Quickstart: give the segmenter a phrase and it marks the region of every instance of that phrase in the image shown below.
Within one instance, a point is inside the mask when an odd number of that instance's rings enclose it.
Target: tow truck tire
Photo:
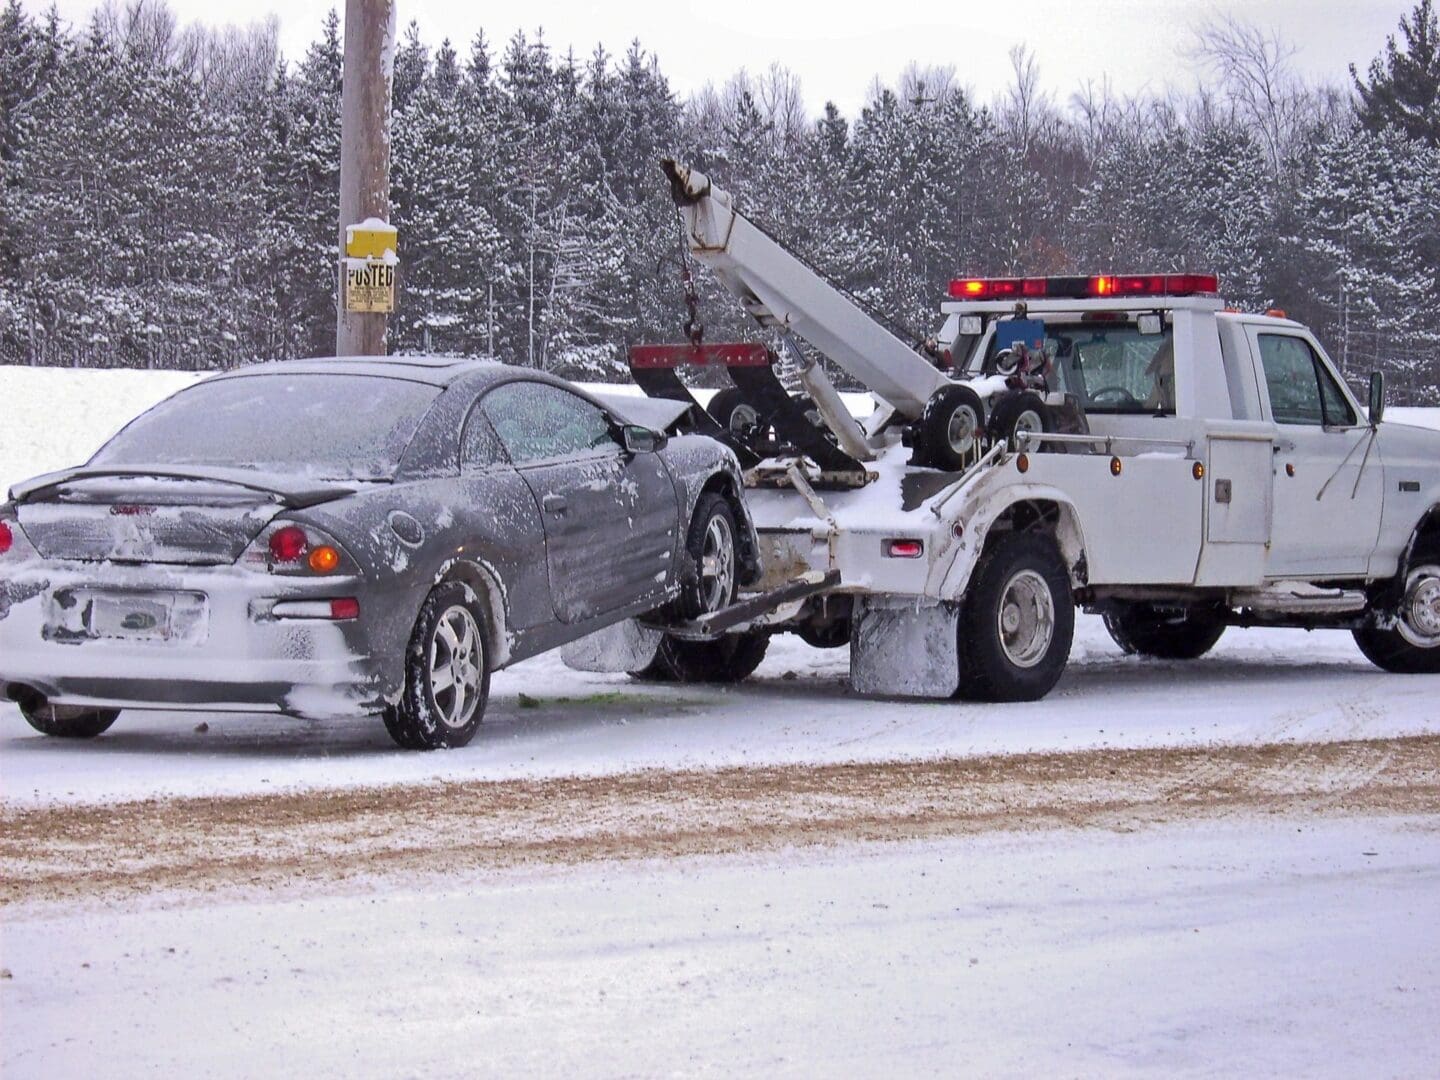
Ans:
[[[763,660],[768,649],[769,636],[758,631],[724,636],[712,641],[683,640],[667,635],[663,638],[655,659],[644,669],[629,674],[640,681],[696,683],[738,683],[752,674]]]
[[[32,728],[46,736],[70,739],[86,739],[95,738],[110,728],[119,715],[119,710],[90,708],[82,706],[54,705],[38,693],[19,696],[17,703],[23,716]]]
[[[705,410],[734,438],[743,442],[753,438],[758,428],[763,427],[763,419],[752,404],[748,403],[737,388],[728,388],[718,391],[711,399]]]
[[[998,702],[1032,701],[1044,697],[1058,681],[1068,661],[1074,630],[1074,604],[1066,567],[1052,538],[1037,534],[1021,534],[1003,537],[979,562],[964,600],[959,622],[960,696],[970,700]]]
[[[1210,651],[1224,633],[1225,624],[1217,613],[1195,609],[1181,613],[1167,612],[1148,604],[1127,602],[1104,613],[1104,622],[1109,635],[1125,653],[1172,660],[1190,660],[1199,658]]]
[[[1056,422],[1053,412],[1033,390],[1009,394],[993,405],[987,432],[992,442],[1009,441],[1013,449],[1016,431],[1022,429],[1038,433],[1056,431]],[[1026,448],[1032,451],[1040,449],[1040,444],[1031,441]]]
[[[1440,552],[1435,552],[1422,565],[1416,566],[1407,573],[1396,625],[1388,630],[1369,624],[1353,631],[1354,638],[1362,653],[1376,666],[1388,672],[1406,674],[1440,674],[1440,558],[1432,562]]]
[[[929,399],[920,422],[922,444],[924,448],[926,464],[947,471],[960,470],[973,459],[986,430],[984,403],[971,387],[956,384],[942,388]]]

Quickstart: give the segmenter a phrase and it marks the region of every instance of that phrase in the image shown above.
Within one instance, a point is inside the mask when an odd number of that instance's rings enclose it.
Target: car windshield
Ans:
[[[393,478],[402,456],[425,413],[441,390],[426,384],[377,376],[317,373],[256,375],[205,382],[177,393],[131,423],[100,450],[89,464],[109,467],[135,465],[220,466],[327,479],[380,480]]]

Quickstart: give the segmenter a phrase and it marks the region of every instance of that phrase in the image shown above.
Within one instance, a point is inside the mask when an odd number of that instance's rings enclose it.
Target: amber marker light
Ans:
[[[1110,471],[1113,476],[1119,477],[1123,470],[1123,464],[1121,460],[1118,456],[1112,456],[1110,463]]]
[[[317,573],[326,574],[332,572],[338,567],[340,560],[339,552],[331,546],[323,545],[315,548],[311,551],[308,561],[311,570]]]
[[[1205,475],[1205,467],[1202,462],[1196,461],[1192,467],[1192,474],[1195,480],[1202,480]]]
[[[1016,459],[1016,464],[1018,471],[1023,474],[1029,471],[1030,461],[1027,453],[1020,453]]]

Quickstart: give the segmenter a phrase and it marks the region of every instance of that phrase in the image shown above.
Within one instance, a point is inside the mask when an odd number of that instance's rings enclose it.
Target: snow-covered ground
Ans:
[[[7,918],[0,932],[0,1070],[7,1078],[152,1075],[953,1076],[1428,1076],[1440,1058],[1435,989],[1440,982],[1440,841],[1434,819],[1373,818],[1355,821],[1278,819],[1161,827],[1141,833],[1050,832],[784,852],[780,856],[683,859],[453,877],[419,886],[376,883],[347,894],[258,896]]]

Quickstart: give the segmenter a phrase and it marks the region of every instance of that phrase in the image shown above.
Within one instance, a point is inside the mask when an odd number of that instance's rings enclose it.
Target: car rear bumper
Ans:
[[[252,572],[231,567],[145,567],[31,561],[0,580],[0,689],[13,698],[36,692],[58,704],[121,708],[271,711],[312,718],[362,715],[377,712],[400,692],[403,659],[391,633],[383,633],[386,606],[356,578],[299,579]],[[202,597],[203,626],[181,625],[168,637],[86,636],[72,598],[98,595],[109,597]],[[273,608],[278,601],[325,601],[344,597],[359,600],[360,617],[346,620],[277,617]]]

